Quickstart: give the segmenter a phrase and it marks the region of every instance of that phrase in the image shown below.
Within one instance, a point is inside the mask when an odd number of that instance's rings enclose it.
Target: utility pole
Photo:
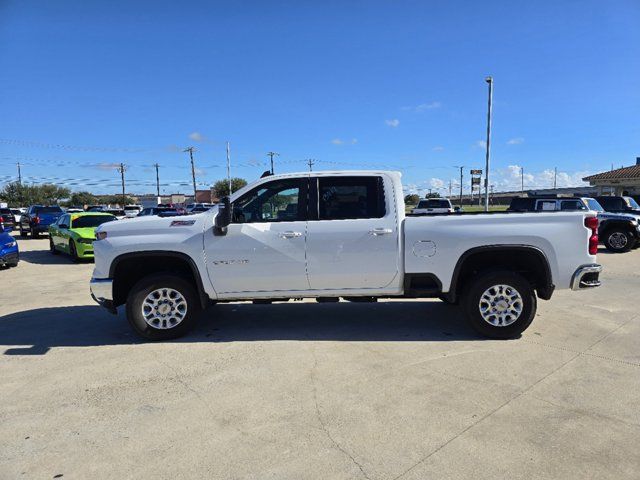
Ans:
[[[492,198],[494,195],[494,185],[491,185],[490,188],[490,192]]]
[[[184,152],[188,152],[190,157],[191,166],[192,180],[193,186],[194,200],[194,204],[196,201],[196,189],[195,168],[193,155],[194,150],[195,151],[194,147],[189,147],[182,151]]]
[[[121,162],[120,165],[117,169],[121,175],[122,193],[122,207],[123,209],[126,203],[125,200],[125,182],[124,173],[126,169],[125,165]]]
[[[315,160],[311,159],[308,159],[307,161],[309,168],[310,173],[312,170],[313,165],[315,164]]]
[[[521,167],[521,192],[523,195],[524,191],[524,169],[525,168]]]
[[[460,189],[459,200],[460,208],[462,208],[463,204],[462,205],[463,198],[462,200],[463,194],[463,172],[464,166],[456,166],[453,168],[459,168],[460,170]]]
[[[17,163],[18,179],[18,183],[21,187],[22,183],[21,170],[21,166],[19,162]]]
[[[488,84],[488,100],[487,123],[486,153],[485,176],[485,211],[488,212],[489,208],[489,191],[490,155],[491,122],[492,118],[492,101],[493,79],[490,75],[484,79]]]
[[[554,167],[554,184],[553,188],[556,189],[557,187],[557,167]]]
[[[155,167],[156,173],[157,194],[157,197],[160,197],[160,192],[159,173],[159,164],[157,163],[156,162],[153,166]]]
[[[448,198],[450,199],[452,195],[452,181],[450,178],[449,185],[449,196]]]
[[[273,157],[275,156],[279,156],[279,153],[270,151],[266,154],[270,157],[271,171],[272,176],[274,173],[274,164]]]
[[[228,140],[226,143],[226,150],[227,172],[227,176],[228,184],[229,196],[233,193],[232,190],[232,183],[230,173],[230,143]]]

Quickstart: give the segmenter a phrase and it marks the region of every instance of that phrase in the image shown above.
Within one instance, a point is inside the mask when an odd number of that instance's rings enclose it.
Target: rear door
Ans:
[[[393,188],[390,178],[380,175],[364,175],[360,176],[319,176],[310,180],[310,204],[307,245],[307,264],[310,286],[315,290],[354,289],[379,289],[388,286],[399,273],[399,242],[398,221],[393,198]]]

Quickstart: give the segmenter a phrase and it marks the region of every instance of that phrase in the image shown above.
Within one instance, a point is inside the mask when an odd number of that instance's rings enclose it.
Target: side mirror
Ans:
[[[62,229],[67,229],[69,228],[68,225],[64,224],[59,224],[58,227]]]
[[[223,236],[227,234],[227,226],[231,223],[232,215],[232,207],[228,195],[221,200],[219,206],[219,210],[217,215],[215,219],[214,231],[214,235],[219,236]]]

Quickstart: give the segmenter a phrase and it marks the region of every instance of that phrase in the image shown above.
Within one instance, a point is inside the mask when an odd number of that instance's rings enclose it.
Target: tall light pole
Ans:
[[[525,168],[521,167],[521,189],[522,195],[524,192],[524,169]]]
[[[229,193],[229,197],[232,193],[232,182],[230,174],[230,143],[228,140],[226,143],[226,151],[227,171],[228,187]]]
[[[156,173],[156,179],[157,193],[157,197],[160,197],[160,193],[159,174],[159,164],[157,163],[156,162],[153,166],[155,167]]]
[[[492,110],[492,102],[493,80],[492,76],[487,76],[485,79],[488,85],[488,100],[487,123],[486,152],[485,175],[485,211],[489,211],[489,191],[490,157],[490,144],[491,132]]]
[[[121,162],[120,165],[117,169],[121,175],[122,193],[122,208],[124,208],[126,202],[125,201],[125,182],[124,173],[126,169],[125,165]]]
[[[272,176],[274,173],[274,164],[273,157],[275,156],[279,156],[279,153],[271,151],[266,154],[270,157],[271,171]]]
[[[22,184],[21,167],[21,165],[18,161],[17,165],[18,179],[18,183],[20,187]]]
[[[460,208],[462,208],[463,186],[463,172],[464,166],[456,166],[453,168],[459,168],[460,170],[460,187],[459,200]]]

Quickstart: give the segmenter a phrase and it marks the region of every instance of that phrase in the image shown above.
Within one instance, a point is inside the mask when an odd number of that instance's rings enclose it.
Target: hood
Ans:
[[[95,233],[96,227],[85,227],[81,228],[72,228],[72,232],[76,233],[78,235],[82,238],[94,239],[95,237]]]
[[[640,219],[640,214],[636,215],[637,214],[620,213],[602,212],[598,212],[597,217],[600,220],[624,220],[634,222],[638,222]]]

